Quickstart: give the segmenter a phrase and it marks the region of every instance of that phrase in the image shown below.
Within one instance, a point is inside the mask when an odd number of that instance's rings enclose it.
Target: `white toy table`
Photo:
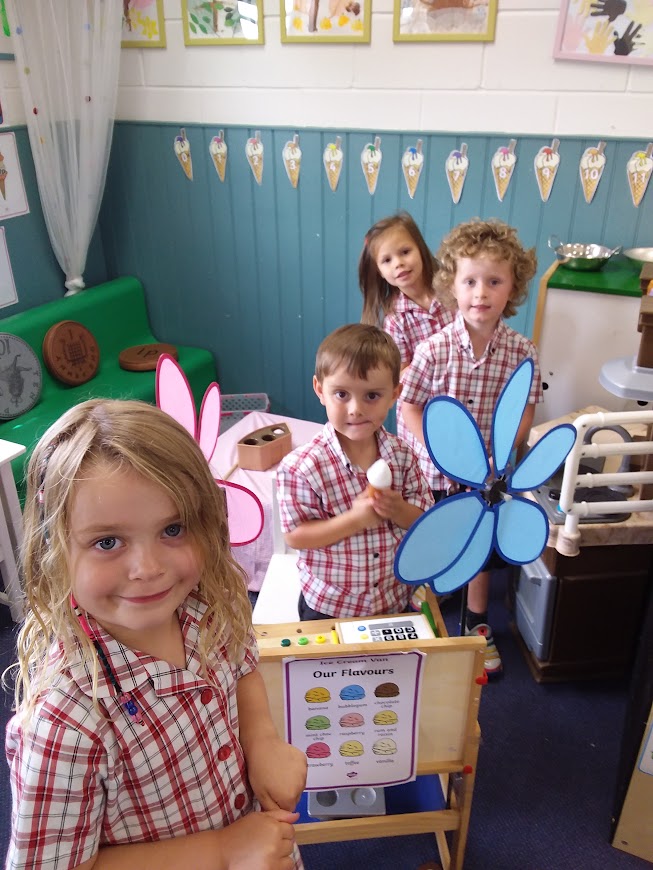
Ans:
[[[2,574],[4,591],[0,592],[0,602],[9,606],[12,617],[15,621],[21,620],[24,614],[23,607],[23,594],[21,589],[17,564],[17,554],[22,541],[22,515],[11,466],[11,461],[26,451],[24,446],[0,439],[0,500],[2,504],[2,513],[0,517],[0,570]]]

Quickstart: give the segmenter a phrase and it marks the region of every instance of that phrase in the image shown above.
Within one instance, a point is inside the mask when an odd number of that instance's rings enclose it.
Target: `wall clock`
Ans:
[[[0,333],[0,420],[7,420],[15,418],[33,407],[40,397],[42,380],[40,361],[32,348],[20,338],[10,333]]]

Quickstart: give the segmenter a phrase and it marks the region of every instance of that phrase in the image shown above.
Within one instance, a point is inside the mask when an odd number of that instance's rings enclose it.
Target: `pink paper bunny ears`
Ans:
[[[221,410],[220,388],[216,382],[211,383],[205,392],[200,411],[198,425],[194,400],[187,378],[178,363],[168,354],[162,354],[158,360],[156,372],[156,403],[159,408],[171,416],[187,430],[198,443],[210,466],[216,450],[219,434]],[[263,508],[257,496],[249,490],[237,484],[216,479],[216,483],[223,488],[226,498],[231,546],[240,546],[251,543],[260,535],[263,527]]]

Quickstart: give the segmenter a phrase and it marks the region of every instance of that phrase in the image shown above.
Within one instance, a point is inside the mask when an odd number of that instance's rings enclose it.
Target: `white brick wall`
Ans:
[[[280,44],[280,0],[264,0],[266,45],[184,47],[180,0],[164,0],[168,49],[123,49],[117,117],[121,119],[171,122],[407,130],[637,137],[653,140],[653,67],[557,61],[551,56],[561,0],[500,0],[495,43],[392,43],[392,0],[373,0],[371,45]],[[24,114],[13,63],[0,63],[0,89],[6,124],[24,123]]]

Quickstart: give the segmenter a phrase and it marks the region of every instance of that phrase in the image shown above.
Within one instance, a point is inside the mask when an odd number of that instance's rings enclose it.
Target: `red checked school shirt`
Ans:
[[[308,605],[316,611],[338,617],[350,617],[402,612],[408,603],[412,589],[395,579],[393,567],[394,555],[406,531],[389,520],[375,528],[366,530],[327,547],[299,551],[298,565],[303,593]],[[310,442],[286,456],[277,469],[277,488],[282,530],[286,534],[307,521],[329,519],[350,509],[354,499],[367,488],[366,473],[359,467],[351,464],[342,449],[332,425],[328,423]],[[432,505],[432,497],[416,456],[410,446],[381,428],[377,433],[378,455],[387,461],[392,471],[392,488],[402,492],[404,500],[425,510]]]
[[[428,312],[404,294],[399,293],[395,301],[393,311],[386,316],[383,323],[383,328],[394,340],[400,351],[402,368],[411,362],[418,343],[431,337],[453,321],[456,313],[444,307],[435,297],[432,301]],[[401,413],[401,396],[397,403],[396,413],[397,423],[397,434],[417,451],[419,444],[406,426]]]
[[[94,710],[91,693],[92,669],[78,658],[41,701],[25,731],[14,717],[8,724],[6,740],[13,799],[11,839],[6,869],[35,868],[42,870],[67,870],[93,857],[101,846],[156,841],[226,826],[253,810],[255,801],[247,781],[245,759],[238,739],[237,680],[256,668],[258,653],[253,637],[240,666],[230,664],[223,649],[217,649],[209,665],[217,688],[208,684],[201,675],[199,653],[199,623],[207,606],[192,593],[178,613],[187,655],[185,670],[128,649],[90,620],[123,691],[130,691],[142,714],[144,724],[133,723],[115,699],[115,692],[100,665],[98,685],[99,704],[107,719]],[[302,864],[295,846],[295,868],[301,870]]]
[[[470,338],[461,313],[457,312],[454,322],[435,335],[418,345],[409,370],[404,373],[402,397],[407,402],[424,407],[431,397],[447,395],[458,399],[474,417],[481,431],[486,447],[490,450],[492,415],[500,393],[515,368],[526,358],[531,357],[535,364],[533,381],[528,399],[529,405],[542,401],[542,384],[536,348],[532,342],[500,321],[481,359],[475,359]],[[425,448],[419,443],[418,452],[421,466],[432,488],[436,490],[446,488],[446,481],[433,464]]]

